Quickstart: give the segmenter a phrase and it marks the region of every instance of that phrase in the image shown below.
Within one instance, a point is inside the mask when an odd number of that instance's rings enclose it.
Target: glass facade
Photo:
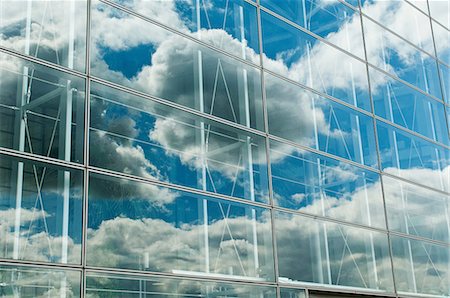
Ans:
[[[450,297],[450,14],[448,1],[430,0],[23,0],[0,0],[0,297],[330,297],[331,292],[350,297]]]

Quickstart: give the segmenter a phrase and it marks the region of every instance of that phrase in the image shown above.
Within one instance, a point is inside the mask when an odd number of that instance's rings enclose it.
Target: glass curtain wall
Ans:
[[[321,291],[385,297],[448,297],[450,293],[450,15],[446,1],[309,0],[0,0],[0,297],[316,297]]]

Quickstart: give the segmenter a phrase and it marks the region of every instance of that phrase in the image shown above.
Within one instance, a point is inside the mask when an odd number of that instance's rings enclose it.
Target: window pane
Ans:
[[[449,236],[450,232],[448,224],[450,205],[450,196],[446,195],[386,176],[383,176],[383,182],[388,220],[389,229],[400,232],[446,242],[450,242]]]
[[[22,1],[19,3],[13,0],[2,0],[2,4],[0,7],[0,45],[7,48],[35,57],[73,69],[84,71],[85,67],[86,37],[86,0],[70,1],[52,1],[48,0],[40,1]]]
[[[91,92],[90,164],[96,166],[146,178],[168,182],[254,201],[267,202],[268,185],[264,138],[183,112],[154,102],[149,100],[97,84],[92,84]]]
[[[365,58],[364,53],[360,15],[353,9],[338,1],[330,2],[332,1],[304,0],[288,1],[266,0],[261,0],[261,4],[280,15],[314,33],[343,49],[363,59]]]
[[[250,127],[263,130],[261,87],[261,80],[259,70],[202,46],[190,40],[166,30],[151,23],[130,15],[101,3],[94,2],[94,7],[92,25],[93,29],[91,47],[92,52],[91,71],[93,75],[178,104],[237,123]],[[152,32],[152,34],[131,34],[127,31],[121,32],[114,29],[118,25],[125,27],[132,26],[132,32]]]
[[[450,191],[449,154],[449,150],[420,138],[397,129],[381,122],[377,122],[377,128],[382,168],[383,171],[427,186],[446,191]]]
[[[413,293],[437,295],[444,298],[450,292],[449,275],[450,251],[447,247],[401,237],[391,236],[394,270],[397,291],[400,293]]]
[[[440,63],[439,66],[440,70],[440,74],[443,86],[443,93],[445,101],[448,104],[450,104],[450,67],[445,66],[445,65]]]
[[[131,9],[142,15],[203,41],[237,56],[259,64],[259,57],[254,54],[259,54],[258,34],[257,30],[256,7],[242,0],[220,0],[198,1],[194,0],[178,1],[156,0],[142,0],[126,1],[114,0],[114,1]],[[126,29],[131,31],[134,24],[126,21],[125,19],[113,20],[119,25],[124,25]]]
[[[298,289],[281,288],[280,291],[280,297],[283,298],[306,298],[306,294],[304,290]]]
[[[433,55],[434,53],[433,41],[430,22],[429,18],[412,5],[406,1],[363,0],[362,12],[369,16],[384,26],[410,42],[416,46]],[[427,5],[425,1],[424,5]]]
[[[82,171],[63,169],[62,167],[28,161],[0,155],[0,257],[9,259],[64,263],[74,263],[79,264],[81,260],[82,218]]]
[[[275,219],[276,238],[280,278],[280,282],[309,282],[341,286],[374,289],[390,292],[394,291],[389,258],[389,251],[386,234],[381,233],[313,219],[299,215],[277,212]]]
[[[437,54],[438,59],[450,65],[450,31],[439,24],[435,22],[433,22],[433,30],[435,39],[435,43]]]
[[[368,62],[376,66],[440,99],[442,98],[438,78],[436,61],[430,56],[420,51],[390,32],[381,27],[367,18],[364,18],[364,28],[367,52],[368,58]]]
[[[269,210],[174,190],[149,184],[92,174],[90,178],[87,247],[87,265],[174,273],[187,276],[194,275],[218,277],[224,278],[231,277],[246,280],[274,280],[270,217]]]
[[[449,134],[446,123],[444,107],[443,104],[400,82],[395,80],[370,67],[370,76],[372,84],[372,95],[376,115],[384,118],[394,123],[416,132],[436,141],[448,145],[450,144]],[[386,82],[381,84],[377,82]]]
[[[8,266],[3,264],[0,268],[0,293],[2,297],[19,297],[24,298],[47,297],[65,297],[69,298],[76,297],[80,297],[80,282],[81,272],[58,269],[47,269],[34,267]]]
[[[385,228],[385,222],[380,180],[378,174],[322,156],[293,148],[293,147],[276,142],[271,142],[271,148],[270,152],[271,162],[272,184],[274,195],[275,204],[284,207],[307,213],[329,217],[365,225]]]
[[[430,0],[428,1],[430,10],[431,17],[438,21],[441,24],[447,28],[450,29],[450,13],[449,15],[450,7],[450,3],[447,2],[449,1],[436,1]]]
[[[266,74],[265,79],[269,128],[271,134],[293,141],[299,144],[307,146],[357,162],[376,168],[376,156],[374,131],[372,119],[368,116],[320,96],[312,92],[273,76]]]
[[[84,116],[84,80],[52,69],[4,54],[0,53],[0,138],[0,146],[8,148],[73,162],[83,162]]]
[[[311,36],[262,11],[261,17],[264,52],[264,66],[268,69],[302,84],[361,108],[370,110],[370,104],[368,96],[368,90],[367,73],[365,64],[340,51],[335,48],[317,40]]]
[[[253,286],[242,284],[236,284],[221,282],[200,281],[154,277],[144,277],[114,274],[107,274],[88,272],[86,280],[87,294],[88,297],[134,297],[138,298],[145,297],[236,297],[252,298],[254,297],[269,298],[276,298],[276,292],[275,288],[260,286]]]

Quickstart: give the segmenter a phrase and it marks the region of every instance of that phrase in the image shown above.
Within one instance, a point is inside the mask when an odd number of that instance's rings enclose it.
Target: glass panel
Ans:
[[[443,86],[443,92],[444,98],[447,104],[450,104],[450,67],[445,66],[445,65],[440,63],[439,66],[440,70],[440,74]]]
[[[275,205],[296,210],[307,213],[329,217],[365,225],[386,228],[380,181],[379,175],[357,167],[312,153],[296,149],[290,146],[276,142],[271,142],[271,149],[270,153],[271,161],[272,184],[274,195]]]
[[[365,60],[362,35],[362,30],[359,13],[338,1],[302,0],[290,1],[262,0],[259,3],[280,15],[314,33],[343,49]]]
[[[450,229],[449,224],[450,196],[446,195],[391,178],[387,176],[383,176],[383,182],[388,220],[389,229],[395,231],[450,243]]]
[[[437,54],[438,59],[450,65],[450,31],[439,24],[433,21],[433,29]]]
[[[317,40],[311,36],[292,26],[262,11],[261,17],[264,52],[264,66],[268,69],[302,84],[361,108],[370,110],[370,102],[368,96],[368,88],[367,73],[365,64],[340,51],[335,48]]]
[[[450,3],[447,1],[438,1],[430,0],[428,1],[430,10],[431,17],[438,21],[441,24],[449,29],[450,29]]]
[[[450,154],[449,150],[420,138],[397,129],[381,122],[377,122],[377,128],[380,151],[381,162],[383,171],[427,186],[446,191],[450,190]]]
[[[391,30],[418,47],[434,55],[433,41],[430,22],[429,18],[409,3],[405,1],[362,0],[362,11],[382,25]]]
[[[0,7],[0,45],[7,48],[35,57],[73,69],[84,71],[85,67],[86,37],[86,0],[70,1],[36,1],[31,0],[25,1],[21,1],[19,6],[15,0],[1,0],[2,4]]]
[[[306,146],[312,147],[347,159],[373,167],[377,166],[373,123],[372,118],[354,110],[334,102],[286,81],[267,74],[265,80],[269,126],[269,133]]]
[[[440,297],[446,297],[450,291],[449,275],[450,251],[447,247],[401,237],[391,236],[394,270],[397,291],[400,293],[415,293],[437,295]]]
[[[306,295],[305,290],[297,289],[281,288],[280,291],[280,297],[283,298],[306,298]]]
[[[436,61],[430,56],[418,50],[400,38],[366,18],[364,18],[364,28],[368,62],[388,72],[434,96],[441,99],[441,95],[437,72],[437,68]]]
[[[277,212],[275,219],[276,238],[280,278],[280,282],[309,282],[349,287],[368,288],[391,292],[393,291],[392,273],[390,268],[389,251],[386,234],[322,221],[298,215]]]
[[[428,7],[427,0],[407,0],[411,3],[417,8],[427,15],[429,14],[428,11]]]
[[[0,146],[8,148],[73,162],[83,162],[84,116],[84,80],[52,69],[4,54],[0,52]]]
[[[372,85],[372,97],[374,101],[374,107],[376,115],[423,135],[429,138],[447,145],[450,143],[449,135],[446,123],[444,108],[443,104],[395,80],[372,68],[369,68]]]
[[[88,272],[86,279],[86,293],[88,297],[130,297],[134,298],[149,297],[230,297],[257,298],[276,298],[276,292],[275,288],[260,286],[254,286],[242,284],[236,284],[221,282],[199,281],[168,278],[131,276],[127,275],[110,274],[92,273]]]
[[[264,138],[177,110],[140,97],[97,84],[91,84],[91,92],[90,164],[96,166],[146,178],[158,180],[261,202],[267,202],[268,184]]]
[[[25,298],[48,297],[64,297],[69,298],[76,297],[80,297],[80,290],[81,284],[80,282],[81,272],[68,270],[30,267],[12,266],[2,265],[0,268],[0,295],[3,297],[18,297]]]
[[[269,210],[155,186],[155,185],[93,174],[90,178],[87,247],[87,261],[88,265],[174,273],[187,276],[193,275],[261,281],[274,279],[270,215]]]
[[[232,54],[259,64],[259,59],[257,55],[259,50],[256,7],[242,0],[216,0],[200,1],[192,0],[178,1],[156,0],[140,0],[128,1],[114,0],[114,1],[131,9],[151,19],[155,20],[200,40],[222,49]],[[123,18],[114,20],[118,25],[122,25],[131,32],[132,28],[135,24]],[[143,36],[140,38],[147,39],[148,37]]]
[[[170,101],[250,127],[263,130],[261,88],[260,71],[254,68],[211,50],[196,43],[150,23],[120,11],[98,2],[93,13],[92,52],[92,74],[102,78]],[[114,28],[118,26],[128,26],[132,26],[133,32],[152,32],[152,34],[131,34],[127,31],[117,32]],[[118,20],[125,24],[114,24]],[[113,37],[109,34],[114,31]]]
[[[28,260],[46,262],[71,263],[81,263],[82,215],[82,195],[83,191],[82,182],[82,171],[64,169],[58,166],[28,161],[0,155],[0,257],[17,260]]]

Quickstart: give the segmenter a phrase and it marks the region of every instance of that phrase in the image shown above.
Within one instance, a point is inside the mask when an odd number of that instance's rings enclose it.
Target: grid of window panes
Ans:
[[[433,0],[159,0],[0,0],[0,297],[314,297],[319,290],[398,297],[449,297],[450,285],[450,1]]]

